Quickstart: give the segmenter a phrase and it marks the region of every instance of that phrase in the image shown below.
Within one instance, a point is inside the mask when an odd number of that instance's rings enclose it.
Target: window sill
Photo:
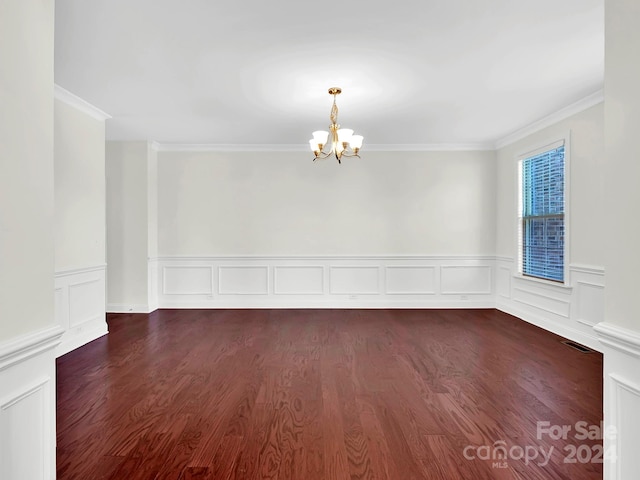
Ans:
[[[573,287],[567,284],[539,278],[523,275],[518,273],[513,276],[516,279],[524,281],[530,283],[539,285],[553,289],[556,289],[564,291],[569,291],[573,290]]]

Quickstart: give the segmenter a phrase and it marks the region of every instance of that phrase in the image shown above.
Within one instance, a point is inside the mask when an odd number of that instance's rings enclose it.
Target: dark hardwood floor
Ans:
[[[415,479],[602,479],[601,440],[581,440],[582,426],[589,426],[593,437],[602,418],[602,356],[598,353],[581,353],[560,343],[563,339],[496,310],[162,310],[149,314],[108,315],[110,334],[58,359],[57,454],[58,479],[150,479],[296,479],[303,480],[372,479],[410,480]],[[557,434],[564,425],[570,427],[565,439]]]

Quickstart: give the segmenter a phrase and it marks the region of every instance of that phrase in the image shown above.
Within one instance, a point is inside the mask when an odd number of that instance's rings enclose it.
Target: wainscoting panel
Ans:
[[[269,282],[268,278],[269,274],[267,266],[254,266],[242,265],[240,266],[222,266],[218,268],[219,276],[218,293],[222,295],[267,295],[269,292]]]
[[[593,327],[604,348],[604,388],[604,414],[605,428],[608,434],[604,436],[604,447],[609,456],[605,456],[605,480],[624,480],[637,477],[640,470],[640,414],[640,332],[619,327],[615,325],[603,322]]]
[[[385,293],[391,295],[436,295],[436,267],[432,266],[387,266],[385,270],[386,280]]]
[[[592,327],[604,320],[604,286],[600,285],[596,285],[584,282],[576,282],[577,321],[584,324]]]
[[[517,273],[515,259],[499,256],[496,260],[496,269],[498,273],[496,284],[496,304],[497,308],[553,332],[598,350],[603,350],[593,330],[593,326],[604,319],[604,269],[599,267],[576,265],[570,265],[568,282],[564,285],[523,277]]]
[[[274,266],[274,294],[279,295],[320,295],[324,294],[324,266]]]
[[[59,325],[65,330],[69,330],[69,316],[68,311],[69,309],[68,302],[65,302],[65,289],[57,284],[54,290],[54,317]]]
[[[98,278],[90,279],[92,280],[69,284],[68,288],[69,304],[69,327],[74,328],[88,322],[98,320],[104,315],[105,311],[102,301],[104,297],[104,283]]]
[[[501,265],[497,267],[496,290],[496,295],[507,299],[511,298],[511,280],[512,276],[511,269],[507,267]]]
[[[570,296],[565,295],[566,298],[557,298],[559,295],[550,290],[539,289],[523,280],[516,281],[520,286],[513,288],[513,298],[514,300],[531,308],[562,317],[568,318],[570,314]]]
[[[614,373],[608,375],[611,385],[611,394],[614,402],[611,425],[615,425],[615,451],[618,457],[616,464],[616,475],[610,478],[624,479],[636,477],[640,471],[640,459],[638,455],[640,434],[640,385]]]
[[[459,265],[451,266],[447,265],[441,267],[441,290],[443,294],[456,295],[461,295],[492,294],[492,267],[488,266],[465,266]]]
[[[7,473],[1,478],[46,478],[46,470],[47,456],[45,448],[47,438],[46,411],[50,394],[50,377],[23,391],[16,391],[14,396],[7,399],[0,406],[0,464]],[[19,477],[9,475],[9,472],[18,472],[22,472]]]
[[[330,293],[341,295],[376,295],[380,294],[380,268],[376,266],[334,266],[330,268]]]
[[[163,289],[162,293],[165,295],[213,295],[213,269],[209,266],[163,266]]]
[[[148,305],[147,312],[151,312],[158,309],[159,283],[158,264],[157,259],[148,259]]]
[[[55,309],[56,321],[64,330],[61,342],[56,351],[58,357],[109,332],[106,321],[105,265],[99,265],[85,268],[56,272],[55,277]]]
[[[59,343],[63,331],[61,327],[55,326],[0,345],[0,479],[11,479],[48,480],[56,478],[55,439],[55,348]]]
[[[605,320],[604,313],[604,270],[594,267],[579,265],[573,265],[570,271],[572,284],[575,285],[575,298],[576,320],[590,328]]]
[[[495,258],[488,256],[289,256],[244,257],[163,257],[153,260],[157,265],[158,278],[156,283],[161,286],[158,296],[158,307],[165,308],[492,308],[496,305],[493,285]],[[443,279],[447,290],[440,288]],[[462,295],[451,295],[459,291]]]

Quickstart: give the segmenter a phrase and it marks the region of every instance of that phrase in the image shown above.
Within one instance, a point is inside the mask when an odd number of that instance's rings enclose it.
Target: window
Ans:
[[[519,211],[520,271],[522,275],[560,282],[564,282],[565,258],[565,143],[562,141],[523,157],[520,162],[520,207]]]

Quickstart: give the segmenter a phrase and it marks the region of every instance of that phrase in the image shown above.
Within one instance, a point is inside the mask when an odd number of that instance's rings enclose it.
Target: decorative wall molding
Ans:
[[[158,282],[162,285],[161,295],[205,295],[209,296],[213,295],[213,268],[207,265],[197,266],[165,265],[161,267],[162,273],[162,282]]]
[[[640,457],[636,454],[640,448],[640,438],[637,434],[640,430],[640,362],[640,333],[611,325],[599,324],[596,329],[604,347],[604,420],[605,426],[604,445],[605,453],[604,478],[608,480],[623,480],[636,477],[640,467]]]
[[[99,272],[106,270],[106,264],[97,264],[92,266],[77,268],[60,270],[55,272],[56,278],[61,277],[86,273]]]
[[[608,394],[605,400],[605,422],[606,428],[613,427],[613,433],[605,435],[604,442],[605,451],[614,454],[605,459],[605,479],[610,480],[624,480],[630,478],[635,478],[640,470],[640,460],[637,455],[638,447],[638,433],[640,429],[640,417],[637,413],[640,409],[640,387],[637,376],[632,380],[626,376],[616,372],[615,368],[605,367],[605,371],[610,370],[605,375],[607,382],[606,389]],[[636,358],[635,364],[636,372],[639,365]]]
[[[51,436],[51,377],[47,377],[34,384],[14,390],[9,396],[0,401],[0,475],[4,478],[38,478],[43,479],[54,478],[49,476],[51,457],[51,452],[47,445],[47,441]],[[20,424],[20,428],[14,427]]]
[[[0,478],[13,479],[23,478],[36,480],[55,479],[55,351],[64,332],[60,326],[54,325],[0,344]]]
[[[102,264],[56,272],[55,277],[55,309],[56,321],[62,328],[64,332],[59,346],[56,351],[58,357],[108,333],[105,311],[105,289],[106,266]]]
[[[497,140],[494,145],[494,149],[498,150],[504,147],[527,137],[545,128],[555,124],[561,121],[596,105],[604,101],[604,90],[601,89],[555,112],[532,123],[504,137]]]
[[[609,347],[623,353],[640,359],[640,333],[612,324],[604,322],[599,322],[594,328],[600,342]]]
[[[501,256],[496,258],[496,308],[557,334],[586,345],[597,350],[602,350],[602,346],[593,330],[593,326],[604,320],[604,269],[595,266],[569,265],[568,284],[557,284],[521,276],[517,273],[515,259]]]
[[[270,290],[269,281],[269,265],[220,265],[218,268],[218,284],[217,295],[268,295]]]
[[[445,265],[440,268],[440,275],[441,293],[448,295],[466,295],[485,294],[489,295],[493,293],[493,266],[481,265]]]
[[[287,266],[274,266],[274,295],[322,295],[324,292],[324,283],[325,279],[324,268],[321,266],[303,266],[291,265]]]
[[[590,327],[595,327],[604,317],[604,286],[581,281],[576,281],[576,303],[577,305],[576,320]]]
[[[384,292],[388,295],[435,295],[437,291],[436,266],[431,266],[406,265],[404,266],[387,266],[385,277],[385,288]]]
[[[32,357],[55,348],[59,343],[64,331],[58,324],[45,329],[22,336],[0,344],[0,371],[7,369]]]
[[[495,304],[493,284],[495,259],[491,256],[222,256],[200,257],[161,257],[156,260],[158,267],[158,304],[160,308],[419,308],[493,308]]]
[[[380,266],[376,265],[356,265],[330,265],[329,270],[330,286],[329,293],[333,295],[381,295],[380,274]]]
[[[415,262],[417,261],[438,262],[445,261],[454,264],[462,264],[465,262],[482,261],[493,262],[498,257],[487,254],[485,255],[170,255],[166,255],[151,259],[160,263],[167,262],[177,262],[181,263],[214,261],[225,262],[239,262],[246,261],[266,263],[272,261],[291,261],[295,262],[322,261],[329,261],[348,262],[349,260],[360,261],[381,261]]]
[[[112,117],[108,114],[63,88],[56,84],[54,86],[54,94],[55,98],[71,106],[97,120],[104,121]]]

